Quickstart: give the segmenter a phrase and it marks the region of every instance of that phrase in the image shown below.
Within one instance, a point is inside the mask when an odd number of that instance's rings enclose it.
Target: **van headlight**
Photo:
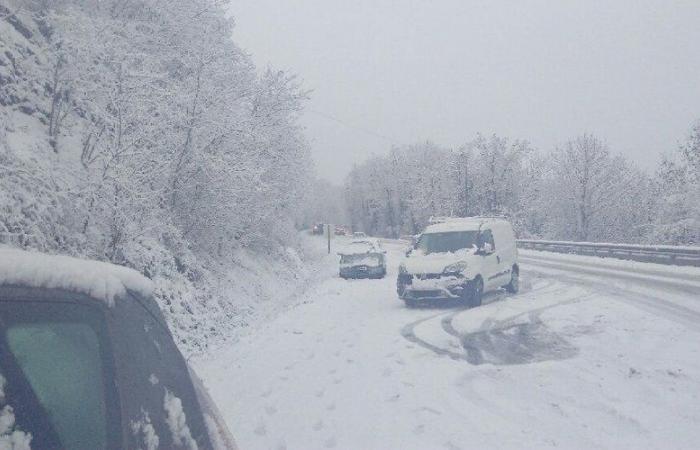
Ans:
[[[445,267],[443,271],[443,275],[460,276],[463,271],[467,269],[467,262],[463,261],[459,261],[459,262],[451,264]]]

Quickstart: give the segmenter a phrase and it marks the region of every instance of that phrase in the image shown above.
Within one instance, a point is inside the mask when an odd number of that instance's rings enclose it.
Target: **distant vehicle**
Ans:
[[[365,246],[370,247],[373,251],[382,252],[384,251],[380,240],[377,238],[364,237],[366,238],[361,238],[353,239],[349,245],[349,248]]]
[[[366,233],[357,231],[359,232],[354,232],[352,236],[354,237],[352,238],[365,238],[367,237]]]
[[[19,448],[84,450],[141,448],[235,450],[236,446],[219,413],[200,382],[179,351],[158,306],[151,295],[151,282],[133,270],[105,263],[17,250],[0,246],[0,412],[3,434],[7,431]]]
[[[349,234],[348,228],[346,226],[340,225],[336,225],[335,228],[335,235],[340,236],[344,236]]]
[[[323,235],[324,233],[324,224],[318,223],[320,224],[315,224],[312,228],[312,234],[315,235]]]
[[[400,298],[410,307],[422,301],[437,299],[458,299],[471,306],[480,306],[483,293],[503,287],[511,293],[519,292],[519,267],[515,236],[511,225],[506,219],[487,217],[473,217],[471,218],[442,218],[427,227],[399,267],[399,274],[397,280],[397,291]]]
[[[340,261],[339,274],[342,279],[354,278],[383,278],[387,274],[386,257],[386,251],[382,249],[381,245],[377,239],[369,239],[354,240],[339,253],[341,257]]]

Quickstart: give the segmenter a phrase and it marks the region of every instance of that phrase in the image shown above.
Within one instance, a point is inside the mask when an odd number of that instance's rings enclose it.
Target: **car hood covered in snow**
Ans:
[[[434,253],[426,255],[418,253],[414,251],[411,255],[405,258],[402,264],[408,273],[415,274],[431,274],[442,273],[446,266],[462,261],[468,261],[473,258],[475,249],[462,249],[455,252],[447,253]]]

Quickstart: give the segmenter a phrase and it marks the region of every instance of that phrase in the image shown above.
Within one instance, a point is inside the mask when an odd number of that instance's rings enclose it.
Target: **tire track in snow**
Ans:
[[[412,322],[402,327],[401,334],[405,339],[437,354],[437,355],[449,357],[454,360],[462,360],[467,361],[466,355],[442,348],[418,337],[415,332],[416,326],[435,318],[452,313],[450,312],[443,312],[431,315]]]
[[[567,262],[547,262],[537,259],[522,256],[521,260],[525,266],[525,271],[530,266],[553,269],[559,272],[564,272],[597,277],[603,279],[633,282],[639,285],[646,285],[657,289],[661,287],[687,294],[694,295],[700,298],[700,282],[683,279],[677,279],[661,275],[644,275],[642,271],[640,274],[629,271],[602,266],[597,268],[588,267],[583,267],[577,263]],[[547,276],[553,276],[550,272]]]
[[[402,327],[401,334],[405,339],[440,356],[446,356],[454,360],[461,360],[473,364],[479,364],[483,362],[479,356],[480,352],[476,349],[470,348],[466,343],[468,335],[461,334],[452,323],[455,317],[470,310],[468,307],[461,307],[457,309],[430,315],[412,322]],[[466,353],[460,353],[434,344],[416,335],[416,329],[420,324],[439,318],[440,328],[449,336],[457,339]],[[494,331],[505,328],[505,324],[523,315],[581,300],[576,298],[532,310],[525,311],[502,320],[486,319],[475,333]],[[554,281],[545,279],[543,284],[535,288],[524,288],[520,295],[528,294],[532,292],[548,292],[549,288],[558,284]],[[487,296],[485,305],[491,304],[512,297],[501,290]],[[566,288],[558,287],[554,292],[558,290],[565,292]]]
[[[700,282],[697,275],[682,272],[677,273],[667,269],[684,267],[680,266],[646,267],[655,263],[648,263],[614,259],[601,256],[597,257],[601,262],[594,262],[587,259],[579,261],[580,260],[564,259],[570,254],[538,252],[528,251],[527,253],[522,252],[519,256],[519,261],[532,262],[544,262],[555,263],[559,265],[578,266],[588,267],[600,270],[607,269],[618,272],[627,272],[639,277],[646,275],[676,280],[683,282],[696,283]],[[623,262],[635,264],[633,266],[627,267],[621,264]],[[594,256],[586,255],[581,258],[597,258]]]
[[[556,277],[565,282],[590,288],[598,292],[607,294],[613,299],[644,310],[668,319],[687,327],[695,331],[700,331],[700,312],[667,300],[659,296],[642,293],[613,286],[602,284],[591,279],[561,274],[557,274]],[[535,274],[539,276],[554,276],[553,274],[535,270],[527,269],[523,269],[529,273]],[[562,272],[566,269],[560,269]],[[695,295],[699,295],[696,291]]]

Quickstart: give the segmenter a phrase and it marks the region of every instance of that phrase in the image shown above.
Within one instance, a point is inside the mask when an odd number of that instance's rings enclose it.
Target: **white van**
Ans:
[[[397,293],[409,308],[422,301],[437,299],[459,299],[471,306],[479,306],[484,292],[504,288],[513,294],[519,290],[519,271],[518,256],[514,232],[510,223],[506,219],[495,217],[472,217],[468,218],[443,218],[427,227],[401,264],[397,281]]]

